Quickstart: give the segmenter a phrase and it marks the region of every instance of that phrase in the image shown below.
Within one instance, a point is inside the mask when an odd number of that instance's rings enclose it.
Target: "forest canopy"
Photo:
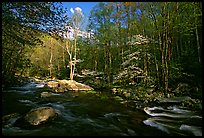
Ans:
[[[93,73],[90,78],[86,78],[85,82],[100,87],[112,87],[117,85],[126,86],[136,86],[140,85],[147,87],[154,86],[163,91],[165,95],[176,88],[181,84],[187,84],[191,90],[189,93],[194,94],[201,92],[202,78],[201,70],[202,62],[201,54],[202,38],[202,2],[101,2],[92,9],[89,19],[89,23],[87,27],[87,32],[93,29],[93,37],[81,38],[76,35],[81,28],[73,25],[79,23],[80,15],[67,16],[65,8],[60,3],[52,2],[2,2],[2,70],[3,84],[8,85],[16,83],[14,78],[21,76],[31,76],[54,77],[61,79],[70,79],[72,74],[72,79],[79,79],[79,75],[88,70]],[[58,36],[59,32],[66,33],[68,24],[76,29],[74,40],[68,40]]]

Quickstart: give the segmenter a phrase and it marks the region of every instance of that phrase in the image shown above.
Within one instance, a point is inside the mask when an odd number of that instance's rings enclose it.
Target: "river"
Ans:
[[[14,116],[3,120],[2,130],[2,134],[6,136],[202,136],[202,115],[196,112],[186,108],[174,105],[164,106],[161,105],[146,107],[144,111],[137,109],[134,110],[125,106],[120,104],[118,101],[114,100],[114,95],[108,92],[97,91],[96,93],[78,92],[74,92],[56,93],[50,97],[41,97],[40,95],[43,90],[44,82],[37,82],[32,79],[29,83],[23,86],[12,87],[2,91],[2,112],[3,116],[14,114],[12,115]],[[34,127],[26,127],[19,125],[18,126],[14,125],[17,120],[28,112],[34,108],[41,107],[44,106],[49,106],[54,108],[59,113],[58,117],[50,122]]]

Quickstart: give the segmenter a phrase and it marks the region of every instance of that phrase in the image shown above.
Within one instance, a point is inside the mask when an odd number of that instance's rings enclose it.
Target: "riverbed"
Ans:
[[[84,91],[76,92],[69,91],[62,93],[53,93],[53,95],[49,97],[41,97],[41,94],[44,90],[45,81],[38,82],[32,79],[27,85],[12,87],[7,89],[3,89],[2,94],[2,109],[3,117],[2,134],[8,136],[202,136],[202,116],[201,114],[186,108],[175,105],[161,106],[163,105],[152,105],[143,109],[133,109],[123,105],[116,100],[114,100],[115,95],[105,91],[97,91],[93,93],[88,93]],[[26,127],[22,125],[16,125],[17,120],[23,116],[32,109],[46,106],[53,107],[59,114],[56,119],[36,127]],[[12,116],[6,118],[5,116]]]

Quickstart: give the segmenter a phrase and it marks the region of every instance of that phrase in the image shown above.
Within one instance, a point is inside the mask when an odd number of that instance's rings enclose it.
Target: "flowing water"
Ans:
[[[198,113],[185,108],[174,105],[164,107],[160,106],[147,107],[143,110],[131,109],[121,105],[118,101],[114,100],[114,96],[107,92],[103,92],[97,91],[96,93],[76,92],[55,93],[50,97],[41,97],[40,95],[43,90],[44,82],[38,82],[32,81],[23,87],[13,87],[2,92],[2,112],[4,117],[7,115],[13,116],[7,119],[3,119],[2,130],[3,135],[10,136],[18,136],[16,135],[25,136],[184,136],[202,136],[202,116]],[[56,119],[36,127],[26,127],[19,125],[15,126],[15,122],[33,108],[45,106],[53,107],[60,114]]]

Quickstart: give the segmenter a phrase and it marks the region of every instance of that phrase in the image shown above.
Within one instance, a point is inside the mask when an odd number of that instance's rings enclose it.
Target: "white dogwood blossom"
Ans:
[[[76,7],[75,10],[76,12],[82,15],[82,9],[80,7]]]

